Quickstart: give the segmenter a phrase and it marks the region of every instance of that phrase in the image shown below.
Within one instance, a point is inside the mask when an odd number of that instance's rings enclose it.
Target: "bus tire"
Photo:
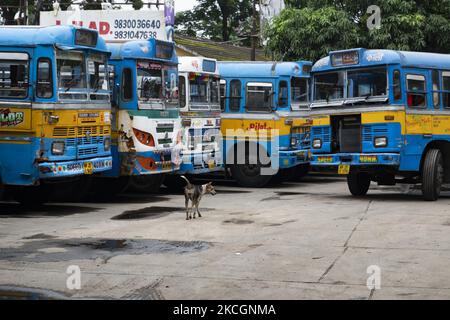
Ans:
[[[422,170],[422,192],[423,196],[426,201],[435,201],[439,198],[441,191],[443,180],[444,174],[443,157],[441,151],[438,149],[430,149],[426,154]]]
[[[18,202],[23,206],[28,207],[38,207],[49,201],[52,191],[51,186],[42,184],[38,186],[22,187],[14,187],[11,189],[11,193],[14,200]]]
[[[353,172],[355,173],[350,173],[347,177],[347,183],[350,191],[353,196],[365,196],[369,190],[371,181],[370,176],[368,173],[362,172]]]
[[[256,188],[261,188],[266,186],[271,180],[274,177],[270,175],[261,175],[261,167],[256,168],[252,167],[250,168],[246,165],[233,165],[230,167],[232,176],[239,186],[243,187]],[[258,174],[248,174],[253,171]]]

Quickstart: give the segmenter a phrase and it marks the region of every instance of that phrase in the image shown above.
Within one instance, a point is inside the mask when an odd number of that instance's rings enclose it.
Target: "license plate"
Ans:
[[[208,165],[209,169],[212,169],[216,167],[214,166],[216,166],[214,161],[209,161]]]
[[[348,175],[350,172],[350,165],[339,165],[338,172],[338,174],[343,175]]]
[[[163,170],[168,170],[172,169],[172,163],[167,161],[165,162],[163,162],[162,166]]]
[[[92,162],[86,162],[83,164],[84,174],[90,175],[93,174],[93,166]]]

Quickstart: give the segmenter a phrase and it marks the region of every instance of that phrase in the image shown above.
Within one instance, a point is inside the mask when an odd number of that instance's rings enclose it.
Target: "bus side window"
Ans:
[[[415,107],[426,108],[427,102],[426,79],[424,75],[408,74],[407,77],[407,102],[409,107]]]
[[[220,80],[220,97],[221,111],[223,112],[225,111],[226,101],[226,87],[227,83],[226,80]]]
[[[51,60],[47,58],[40,58],[38,61],[37,77],[36,94],[37,98],[49,98],[53,97],[53,88],[52,73]]]
[[[444,108],[449,109],[450,109],[450,72],[446,71],[447,72],[442,72],[442,82],[443,100],[443,104]]]
[[[132,74],[132,72],[130,68],[126,68],[123,70],[122,77],[122,98],[124,101],[128,101],[132,100],[133,96]]]
[[[394,100],[398,101],[402,99],[402,93],[401,78],[401,74],[399,70],[395,70],[394,73],[393,77],[394,95]]]
[[[433,85],[433,104],[435,109],[440,109],[440,86],[439,71],[435,70],[432,71]]]
[[[238,111],[240,110],[241,92],[241,81],[239,80],[232,80],[230,83],[230,100],[229,105],[230,111]]]
[[[279,107],[287,107],[288,105],[288,85],[287,81],[280,81],[279,86],[278,99],[278,103]]]
[[[184,108],[186,105],[186,80],[184,76],[179,76],[179,93],[180,97],[179,98],[180,104],[180,108]]]

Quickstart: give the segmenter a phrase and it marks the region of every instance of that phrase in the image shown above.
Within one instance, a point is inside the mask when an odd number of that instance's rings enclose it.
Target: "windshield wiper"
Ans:
[[[81,80],[81,76],[77,78],[74,78],[70,81],[68,82],[65,92],[67,92],[75,85],[76,81],[77,80]]]

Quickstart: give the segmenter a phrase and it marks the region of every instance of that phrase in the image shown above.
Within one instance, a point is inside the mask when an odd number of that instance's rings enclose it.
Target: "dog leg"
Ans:
[[[185,201],[186,215],[186,220],[189,220],[189,201],[188,197],[185,197]]]
[[[195,211],[192,209],[194,209],[194,203],[192,200],[192,206],[191,204],[189,219],[192,219],[192,212],[194,211],[194,214],[193,219],[195,219]]]
[[[196,210],[198,214],[198,217],[201,218],[202,216],[199,210],[199,203],[197,203],[196,206]]]
[[[195,202],[192,203],[193,219],[196,219],[196,212],[197,214],[196,210],[197,204],[198,206],[197,202],[193,203]]]

